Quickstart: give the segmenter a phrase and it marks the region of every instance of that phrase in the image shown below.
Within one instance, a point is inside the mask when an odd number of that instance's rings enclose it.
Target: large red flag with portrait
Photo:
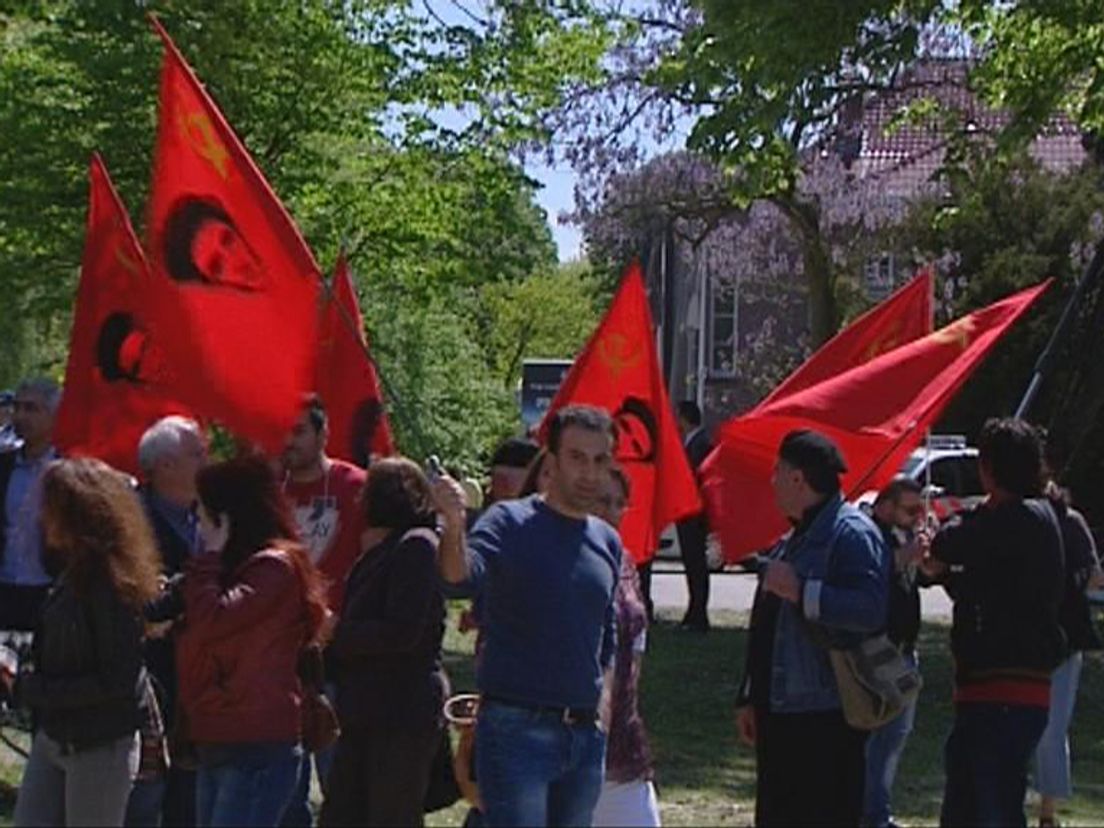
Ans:
[[[146,262],[126,210],[99,155],[93,155],[89,170],[90,188],[85,244],[75,307],[62,401],[55,424],[54,441],[65,454],[93,456],[130,473],[137,473],[137,443],[143,432],[158,419],[169,414],[188,414],[187,408],[172,397],[173,381],[146,316],[154,287]]]
[[[843,478],[844,491],[851,497],[882,487],[895,475],[963,384],[1004,334],[1048,286],[1045,282],[963,317],[941,329],[828,380],[728,421],[718,430],[717,447],[702,466],[703,490],[712,525],[720,538],[727,562],[735,562],[769,546],[788,528],[774,503],[770,480],[780,441],[790,430],[808,428],[822,432],[838,444],[849,467]]]
[[[656,351],[653,324],[640,264],[634,262],[626,271],[606,315],[562,383],[541,425],[544,433],[552,415],[565,404],[589,404],[607,409],[614,417],[620,433],[615,458],[631,480],[632,494],[620,530],[624,545],[639,565],[654,557],[660,532],[670,523],[699,512],[703,505],[675,422]]]
[[[346,258],[342,252],[335,267],[331,290],[324,300],[319,335],[319,352],[315,387],[327,410],[329,421],[328,454],[365,467],[371,458],[392,455],[395,450],[391,429],[384,407],[377,370],[368,350],[362,319]]]
[[[179,372],[179,391],[183,399],[205,417],[221,422],[236,434],[278,452],[313,385],[317,352],[318,305],[321,279],[317,264],[295,225],[247,151],[157,20],[153,22],[164,43],[159,120],[149,209],[148,248],[154,277],[165,299],[152,308],[168,359]]]
[[[826,343],[772,391],[756,408],[760,408],[867,362],[880,355],[932,332],[932,306],[933,274],[931,268],[924,268],[917,276],[886,299],[856,319]]]

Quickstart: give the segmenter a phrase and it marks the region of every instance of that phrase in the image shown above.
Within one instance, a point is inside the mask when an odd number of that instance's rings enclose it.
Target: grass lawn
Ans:
[[[657,777],[663,821],[667,825],[750,825],[754,798],[754,762],[752,752],[737,742],[732,707],[742,670],[747,615],[713,612],[714,631],[704,636],[679,631],[671,618],[661,618],[650,633],[642,686],[642,706],[657,762]],[[904,756],[895,791],[896,819],[904,825],[936,824],[942,788],[942,744],[950,724],[951,665],[947,647],[948,627],[927,623],[921,638],[921,665],[925,683],[915,729]],[[1104,697],[1104,658],[1096,654],[1086,659],[1072,736],[1075,797],[1059,811],[1063,823],[1071,825],[1104,825],[1104,710],[1098,701]],[[454,609],[446,642],[446,660],[456,692],[472,689],[471,637],[456,634]],[[21,767],[7,749],[0,746],[0,824],[9,824]],[[460,826],[466,807],[458,805],[428,817],[432,826]]]

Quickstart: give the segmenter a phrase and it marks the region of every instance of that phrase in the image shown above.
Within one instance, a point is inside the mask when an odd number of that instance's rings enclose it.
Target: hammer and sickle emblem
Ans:
[[[602,360],[612,372],[616,380],[622,372],[637,365],[642,357],[642,349],[622,333],[613,333],[598,342],[598,351]]]
[[[208,115],[201,112],[185,112],[177,110],[177,120],[182,137],[198,154],[213,166],[221,178],[228,179],[227,163],[229,158],[229,153],[218,137]]]
[[[895,348],[900,344],[902,328],[902,322],[898,319],[893,326],[883,336],[872,343],[866,350],[863,361],[869,361]]]
[[[970,343],[977,325],[976,321],[970,317],[964,317],[929,336],[932,341],[939,344],[957,344],[960,350],[964,351]]]

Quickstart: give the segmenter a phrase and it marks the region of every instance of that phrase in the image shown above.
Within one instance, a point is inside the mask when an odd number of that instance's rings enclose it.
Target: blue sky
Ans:
[[[574,186],[576,178],[574,172],[566,165],[551,167],[541,164],[530,163],[526,165],[526,171],[543,186],[537,192],[537,201],[545,211],[558,249],[559,260],[563,262],[582,256],[582,237],[580,229],[576,225],[560,223],[559,217],[561,213],[571,211],[574,206]]]

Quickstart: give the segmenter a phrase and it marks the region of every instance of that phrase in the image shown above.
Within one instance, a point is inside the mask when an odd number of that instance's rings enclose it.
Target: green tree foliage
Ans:
[[[47,0],[7,5],[0,13],[0,288],[6,302],[0,325],[0,385],[31,369],[61,374],[83,238],[88,155],[101,151],[141,233],[156,122],[160,45],[145,17],[157,13],[301,227],[324,269],[344,244],[359,280],[367,325],[383,373],[397,398],[393,413],[403,449],[471,462],[516,425],[516,403],[506,389],[484,326],[487,318],[502,311],[498,294],[482,293],[485,285],[520,285],[553,270],[556,254],[544,214],[533,201],[534,188],[510,152],[543,133],[536,113],[554,107],[570,79],[592,71],[606,44],[600,27],[558,26],[544,13],[530,17],[512,4],[487,3],[479,16],[458,13],[451,3],[398,0],[319,0],[290,4],[268,2]],[[581,307],[568,315],[586,319],[593,302],[576,292]]]
[[[1048,174],[1023,155],[996,162],[979,160],[961,167],[949,180],[948,198],[919,204],[899,233],[899,243],[913,248],[922,259],[938,262],[944,279],[944,315],[957,316],[1050,277],[1055,282],[1024,321],[1018,323],[954,401],[939,428],[975,435],[987,417],[1012,413],[1027,387],[1037,358],[1045,346],[1093,250],[1104,236],[1104,173],[1093,163],[1064,177]],[[1104,283],[1098,283],[1076,310],[1073,327],[1030,415],[1033,420],[1049,427],[1059,477],[1073,488],[1077,499],[1097,521],[1104,518],[1104,502],[1098,481],[1104,451],[1104,339],[1099,335],[1104,319]]]

